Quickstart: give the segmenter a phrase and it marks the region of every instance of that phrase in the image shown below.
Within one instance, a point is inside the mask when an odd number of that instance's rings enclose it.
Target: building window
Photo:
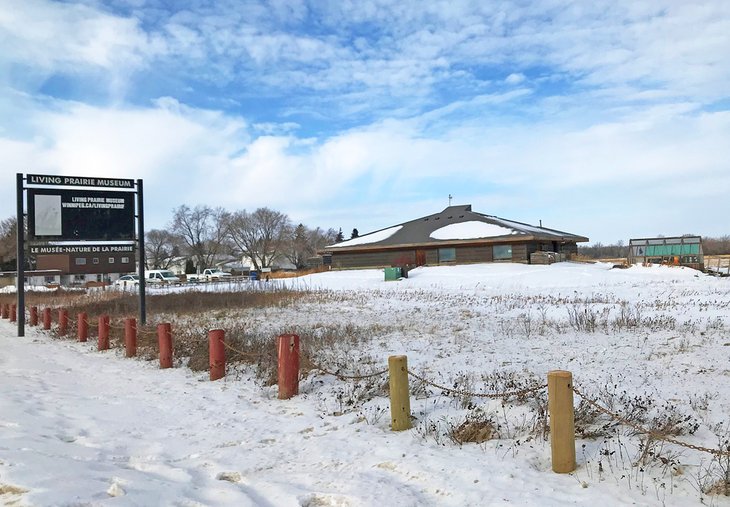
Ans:
[[[80,258],[75,258],[75,265],[79,266],[82,265],[86,265],[86,258],[82,258],[78,257]]]
[[[74,275],[74,281],[80,282],[85,280],[85,276],[81,274],[76,274],[78,275]]]
[[[94,265],[100,264],[99,263],[99,258],[93,258],[92,261]]]
[[[127,264],[131,261],[129,261],[129,257],[121,257],[121,263],[126,264]]]
[[[439,263],[446,262],[456,262],[456,253],[455,248],[438,248],[438,253]]]
[[[493,248],[493,260],[512,260],[512,245],[494,245]]]
[[[46,284],[50,284],[55,282],[55,280],[53,276],[45,276],[44,279]]]
[[[108,263],[110,264],[114,264],[115,262],[115,258],[113,257],[109,257],[108,259]]]

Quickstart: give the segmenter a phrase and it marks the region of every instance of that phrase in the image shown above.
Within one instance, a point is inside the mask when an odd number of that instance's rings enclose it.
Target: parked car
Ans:
[[[166,270],[146,270],[145,273],[145,279],[147,283],[156,284],[172,284],[180,282],[180,278],[175,275],[172,271]]]
[[[230,279],[231,274],[223,271],[218,268],[211,268],[203,270],[200,274],[187,274],[187,280],[191,282],[208,281],[217,281]]]
[[[131,287],[135,287],[139,285],[139,276],[135,274],[128,274],[122,276],[113,282],[115,286],[124,288]]]

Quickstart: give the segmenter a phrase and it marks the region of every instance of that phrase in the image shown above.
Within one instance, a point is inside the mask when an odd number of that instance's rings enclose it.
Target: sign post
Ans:
[[[17,173],[16,177],[17,193],[17,215],[16,232],[17,240],[16,261],[17,281],[16,279],[17,302],[17,329],[18,337],[24,337],[25,319],[25,293],[24,281],[25,275],[24,270],[25,256],[24,233],[25,235],[23,197],[23,177],[22,173]]]

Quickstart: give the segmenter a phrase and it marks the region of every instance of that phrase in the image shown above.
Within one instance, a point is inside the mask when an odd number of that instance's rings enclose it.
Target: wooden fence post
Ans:
[[[159,360],[161,369],[172,368],[172,342],[171,323],[162,323],[157,325],[157,331],[159,350]]]
[[[214,381],[224,377],[225,375],[225,347],[224,345],[225,333],[223,329],[209,330],[209,353],[210,375],[210,380]]]
[[[405,430],[411,428],[411,419],[408,376],[407,369],[407,356],[403,355],[388,357],[389,375],[389,385],[390,395],[392,430],[397,431]]]
[[[47,307],[43,309],[43,324],[44,330],[50,330],[51,328],[51,324],[52,320],[51,315],[51,309]]]
[[[124,328],[125,334],[124,338],[125,346],[125,357],[136,357],[137,339],[137,324],[135,318],[125,318],[124,323]]]
[[[79,342],[86,342],[88,338],[88,330],[89,326],[87,318],[87,313],[82,312],[77,314],[77,336]]]
[[[108,315],[101,315],[98,319],[98,350],[108,350],[109,348],[110,319]]]
[[[0,309],[0,314],[1,318],[5,319],[9,318],[9,305],[6,303],[2,304],[2,305]]]
[[[300,336],[293,334],[284,334],[277,337],[278,365],[278,399],[288,399],[298,394],[299,373],[300,361]]]
[[[10,322],[16,322],[17,314],[17,308],[16,304],[11,304],[10,307],[9,316]]]
[[[548,372],[548,403],[553,471],[557,473],[568,473],[576,470],[574,416],[572,381],[572,375],[570,371],[555,370]]]
[[[59,323],[58,336],[64,336],[67,334],[68,324],[68,311],[65,309],[59,309],[58,313]]]
[[[30,320],[29,322],[30,326],[37,326],[38,324],[38,307],[36,306],[31,306],[30,311]]]

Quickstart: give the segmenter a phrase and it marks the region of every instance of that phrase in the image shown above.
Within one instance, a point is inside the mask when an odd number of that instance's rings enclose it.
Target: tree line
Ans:
[[[342,230],[316,228],[311,228],[301,223],[295,224],[286,214],[266,207],[262,207],[250,212],[245,209],[231,212],[221,207],[181,205],[172,210],[172,217],[167,226],[161,229],[152,229],[145,232],[145,263],[147,269],[167,269],[182,258],[189,259],[185,272],[192,272],[215,266],[216,262],[224,258],[250,259],[253,269],[258,271],[262,268],[272,266],[275,261],[287,260],[298,269],[307,268],[309,259],[327,245],[346,240]],[[14,271],[16,267],[16,245],[17,221],[14,216],[0,221],[0,269]],[[358,237],[358,231],[354,228],[351,237]]]
[[[307,267],[309,259],[315,256],[317,251],[342,239],[342,233],[333,229],[311,228],[301,223],[295,224],[286,214],[263,206],[251,212],[244,210],[231,212],[220,207],[182,205],[173,210],[172,219],[166,229],[154,229],[146,232],[145,243],[146,264],[149,269],[166,269],[182,256],[191,260],[186,271],[211,267],[223,257],[249,258],[253,269],[258,271],[265,267],[270,267],[277,261],[285,259],[298,269]]]

